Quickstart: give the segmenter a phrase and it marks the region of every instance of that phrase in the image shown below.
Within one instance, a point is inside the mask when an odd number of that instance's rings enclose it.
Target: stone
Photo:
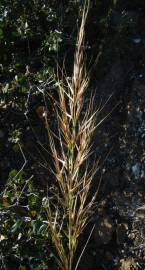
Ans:
[[[142,205],[142,206],[136,209],[136,213],[135,214],[136,218],[140,220],[144,220],[145,218],[145,205]]]
[[[134,44],[138,44],[141,43],[142,39],[139,37],[134,37],[132,40]]]
[[[119,270],[132,270],[132,268],[135,264],[135,262],[133,258],[129,257],[129,258],[121,260],[120,262],[120,266]]]
[[[134,176],[137,180],[140,176],[140,171],[141,167],[140,163],[136,163],[136,164],[132,166],[132,171],[134,175]]]
[[[96,223],[96,226],[94,232],[94,238],[97,246],[105,245],[109,243],[112,238],[112,237],[114,230],[114,225],[112,219],[108,216],[102,216],[104,217],[99,217]]]

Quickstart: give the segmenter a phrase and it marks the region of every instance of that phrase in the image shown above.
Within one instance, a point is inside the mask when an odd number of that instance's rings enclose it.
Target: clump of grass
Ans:
[[[60,269],[67,270],[77,269],[80,261],[81,255],[77,263],[73,263],[78,245],[79,237],[88,223],[92,214],[94,208],[94,204],[97,193],[97,187],[95,192],[91,195],[90,191],[92,186],[92,180],[97,168],[97,162],[91,163],[90,167],[89,162],[91,151],[91,140],[95,130],[98,125],[96,123],[96,115],[99,111],[93,111],[93,99],[91,99],[84,113],[82,115],[82,111],[84,107],[84,97],[89,85],[90,77],[85,65],[84,46],[84,39],[85,27],[88,11],[88,6],[85,6],[83,10],[81,25],[79,31],[76,44],[76,49],[74,57],[74,65],[72,77],[68,78],[63,72],[61,80],[57,78],[58,94],[58,99],[56,103],[56,110],[58,129],[58,135],[54,135],[49,126],[48,120],[46,118],[46,126],[48,133],[54,166],[53,173],[56,181],[57,191],[54,195],[52,200],[49,198],[48,211],[48,218],[49,228],[53,244],[57,252],[56,259]]]

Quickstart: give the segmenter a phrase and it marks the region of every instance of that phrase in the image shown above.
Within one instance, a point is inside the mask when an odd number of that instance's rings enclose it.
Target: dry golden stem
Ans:
[[[49,227],[52,240],[57,252],[57,261],[60,268],[64,270],[73,270],[78,268],[79,262],[74,266],[74,258],[76,251],[79,237],[88,223],[93,210],[97,191],[90,197],[90,189],[92,185],[92,180],[96,171],[97,162],[90,169],[86,162],[90,158],[91,141],[93,133],[96,127],[96,116],[99,111],[93,112],[93,106],[91,101],[86,110],[84,117],[81,114],[84,102],[84,96],[89,83],[89,72],[86,71],[84,55],[84,41],[85,27],[88,11],[88,5],[85,5],[83,11],[81,25],[80,27],[76,44],[76,50],[74,58],[74,65],[72,79],[68,78],[63,75],[63,80],[57,79],[59,99],[57,103],[57,118],[59,129],[58,141],[55,139],[48,125],[47,126],[48,133],[55,171],[55,177],[59,190],[57,196],[57,200],[53,206],[50,199],[48,210],[48,215]],[[63,222],[61,220],[63,216]]]

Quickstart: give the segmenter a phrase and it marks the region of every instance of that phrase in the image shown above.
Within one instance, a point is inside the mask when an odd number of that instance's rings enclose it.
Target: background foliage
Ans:
[[[0,112],[1,128],[5,134],[0,133],[1,153],[2,158],[0,175],[3,186],[0,199],[0,222],[2,225],[0,228],[0,262],[3,269],[17,269],[21,270],[30,269],[36,270],[47,269],[56,269],[53,250],[47,229],[46,206],[47,198],[45,173],[42,175],[43,181],[38,173],[39,167],[37,156],[42,153],[37,154],[36,160],[32,154],[36,149],[38,139],[46,145],[45,129],[37,108],[44,105],[36,86],[39,86],[53,74],[57,62],[62,65],[64,57],[68,74],[71,72],[72,68],[77,29],[80,18],[80,11],[83,1],[59,0],[54,1],[44,0],[27,0],[23,1],[19,0],[1,0],[0,5]],[[91,1],[90,8],[86,30],[86,55],[94,60],[99,52],[108,46],[108,40],[111,45],[106,51],[105,57],[102,57],[98,69],[103,65],[109,62],[111,57],[115,57],[116,48],[119,42],[121,57],[128,51],[128,43],[123,42],[134,32],[135,24],[123,15],[120,19],[119,28],[115,28],[116,18],[111,15],[118,11],[124,12],[127,8],[131,10],[137,7],[139,1],[103,0],[95,0]],[[18,175],[18,172],[24,162],[23,153],[25,157],[26,151],[29,161],[27,165]],[[32,125],[36,132],[37,130],[38,138],[30,131]],[[99,71],[97,76],[103,76],[106,71],[104,66],[103,71]],[[110,57],[110,48],[114,47],[114,55]],[[29,115],[30,123],[25,116],[26,111]],[[144,1],[142,0],[139,8],[144,7]],[[4,157],[9,156],[8,163]],[[20,149],[25,147],[24,154]],[[35,180],[39,177],[39,181]]]

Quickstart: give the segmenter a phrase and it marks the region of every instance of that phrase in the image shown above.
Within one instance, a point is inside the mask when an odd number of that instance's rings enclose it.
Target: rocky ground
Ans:
[[[92,258],[90,254],[90,263],[86,258],[87,267],[82,266],[82,270],[85,269],[102,269],[137,270],[145,268],[145,186],[144,182],[145,178],[145,82],[144,55],[145,41],[143,31],[145,25],[145,21],[141,17],[142,24],[138,23],[134,33],[131,31],[126,42],[127,50],[127,57],[121,57],[122,51],[116,53],[115,61],[110,62],[107,74],[103,80],[98,83],[98,97],[101,97],[104,102],[111,96],[111,98],[104,110],[104,114],[109,113],[116,104],[118,104],[109,117],[97,132],[95,148],[99,155],[107,155],[103,168],[103,178],[100,193],[101,193],[96,221],[96,228],[92,237],[94,245],[88,252],[92,253]],[[124,20],[139,21],[138,14],[134,11],[124,13]],[[114,26],[117,30],[119,26],[118,20],[122,18],[118,16],[114,15]],[[92,259],[94,263],[91,263]]]

